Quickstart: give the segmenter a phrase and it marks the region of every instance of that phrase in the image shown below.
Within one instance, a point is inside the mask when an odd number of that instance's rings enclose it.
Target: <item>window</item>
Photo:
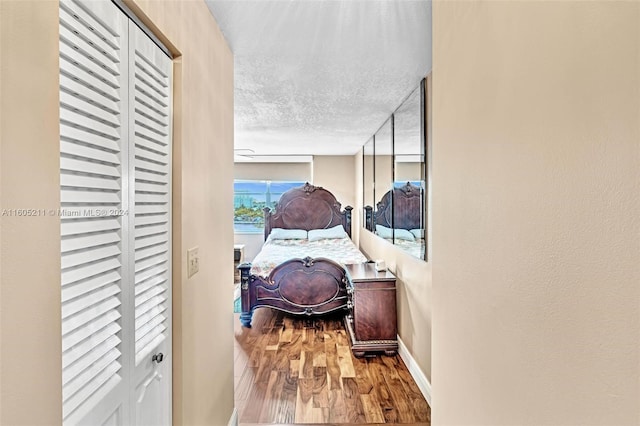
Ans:
[[[234,230],[238,233],[259,233],[263,232],[264,226],[264,214],[263,209],[266,207],[273,209],[275,205],[283,193],[290,189],[304,185],[305,182],[297,181],[264,181],[234,180]]]

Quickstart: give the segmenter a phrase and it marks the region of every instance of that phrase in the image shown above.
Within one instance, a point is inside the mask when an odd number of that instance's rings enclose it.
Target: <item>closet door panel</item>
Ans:
[[[126,396],[129,383],[126,356],[127,348],[122,336],[126,323],[123,317],[123,290],[126,286],[125,255],[127,243],[124,237],[127,219],[117,214],[126,204],[127,195],[123,188],[123,172],[128,166],[126,143],[128,132],[128,91],[128,19],[109,1],[81,2],[62,0],[60,5],[60,163],[61,207],[62,339],[63,423],[67,425],[80,424],[103,424],[114,419],[127,419],[128,404]]]
[[[171,228],[170,224],[171,196],[171,91],[172,61],[141,31],[133,26],[130,35],[130,134],[131,148],[130,159],[132,166],[133,179],[129,191],[131,202],[130,206],[133,225],[131,238],[133,274],[135,278],[134,304],[135,316],[135,360],[134,385],[136,390],[135,417],[137,424],[169,424],[171,417],[171,260]],[[158,355],[162,353],[162,361],[157,363]]]

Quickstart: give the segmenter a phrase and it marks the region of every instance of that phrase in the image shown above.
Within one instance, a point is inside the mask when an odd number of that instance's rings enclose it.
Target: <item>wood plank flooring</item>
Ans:
[[[346,425],[377,424],[430,425],[430,408],[418,388],[400,357],[379,356],[362,358],[353,357],[341,317],[307,318],[292,317],[271,309],[264,308],[255,310],[252,329],[241,328],[237,315],[235,315],[235,401],[239,414],[239,425],[248,426],[268,423],[282,425],[305,424]]]

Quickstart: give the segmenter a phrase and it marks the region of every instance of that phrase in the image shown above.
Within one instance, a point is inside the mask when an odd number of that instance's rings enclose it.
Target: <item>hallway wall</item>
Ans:
[[[140,1],[126,3],[181,56],[175,60],[173,213],[174,393],[174,425],[227,424],[233,410],[233,284],[233,232],[232,228],[233,176],[233,56],[204,1]],[[14,217],[2,215],[0,232],[0,425],[54,425],[61,423],[60,222],[56,216]],[[26,1],[0,1],[0,100],[0,208],[5,209],[19,208],[54,209],[59,207],[58,2]],[[190,279],[186,279],[186,249],[199,245],[200,272]]]
[[[640,119],[640,2],[434,2],[433,245],[433,425],[639,425],[640,332]]]
[[[25,216],[0,215],[0,425],[58,425],[62,420],[61,345],[60,218],[47,212],[60,206],[59,167],[59,124],[58,3],[35,1],[0,1],[0,209],[44,209],[44,214]]]
[[[177,61],[175,81],[177,108],[173,111],[177,122],[174,128],[174,254],[173,287],[174,315],[174,387],[173,412],[175,425],[227,424],[233,410],[233,327],[232,323],[233,277],[233,125],[233,55],[204,1],[170,1],[136,0],[127,3],[168,41],[180,55]],[[200,271],[189,279],[186,272],[186,251],[195,246],[199,247]]]

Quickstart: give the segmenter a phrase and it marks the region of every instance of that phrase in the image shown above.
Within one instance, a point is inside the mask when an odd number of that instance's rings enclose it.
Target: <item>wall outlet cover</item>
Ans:
[[[195,247],[187,250],[187,264],[188,278],[190,278],[199,271],[199,247]]]

